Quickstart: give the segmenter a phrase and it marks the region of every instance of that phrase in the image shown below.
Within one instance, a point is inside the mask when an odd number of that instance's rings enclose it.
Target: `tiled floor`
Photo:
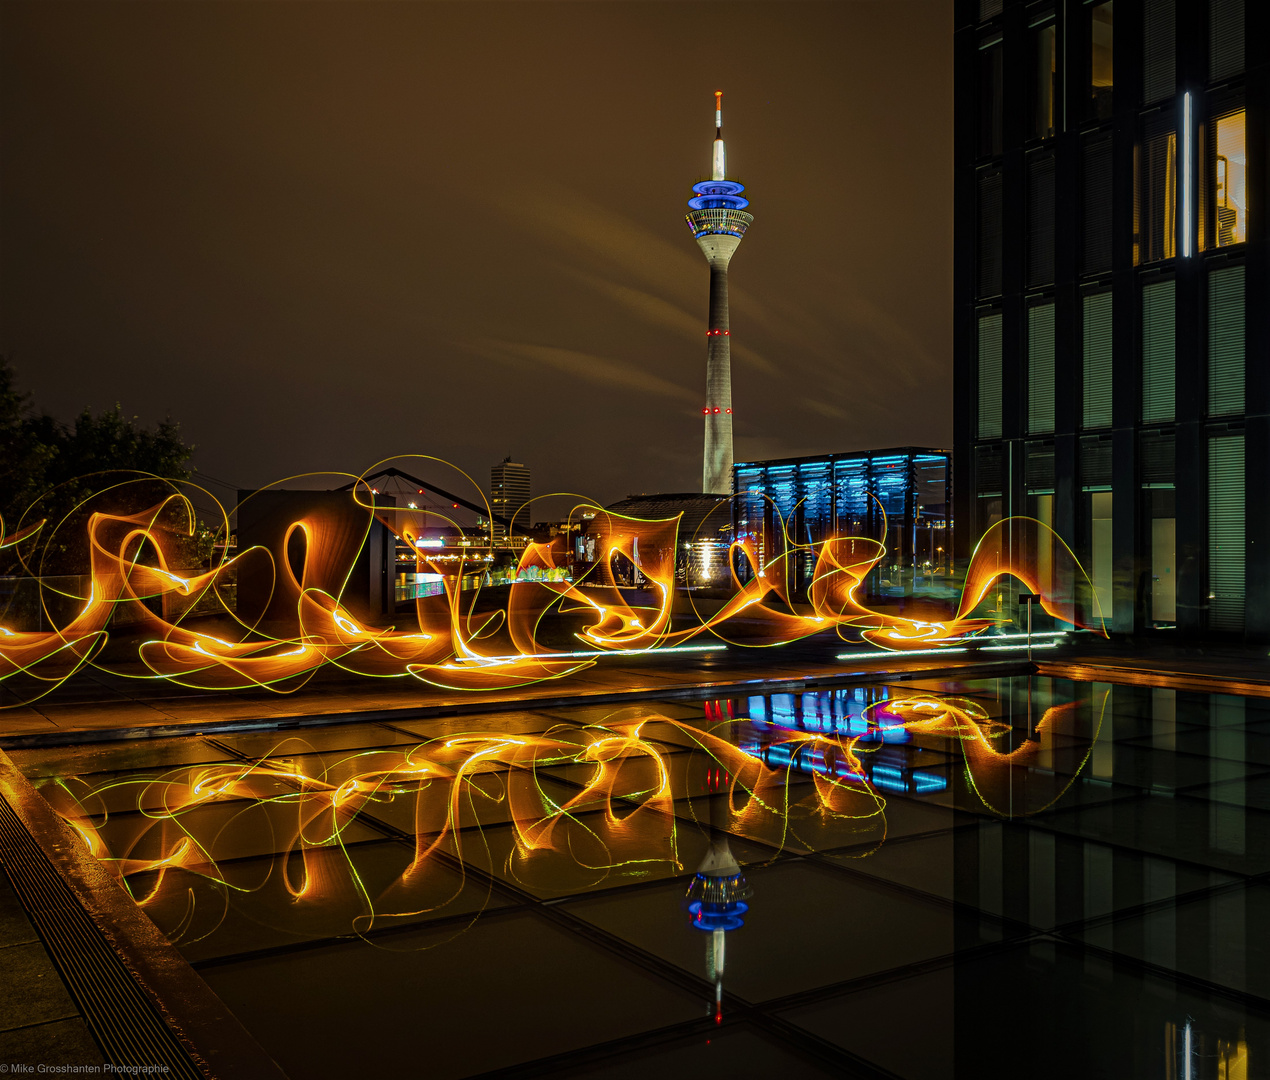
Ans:
[[[64,813],[79,799],[98,840],[124,863],[132,893],[292,1077],[423,1075],[671,1076],[1142,1077],[1236,1080],[1270,1073],[1270,700],[1035,678],[841,689],[718,704],[733,721],[712,724],[698,705],[561,708],[444,720],[144,741],[90,749],[15,751],[10,755]],[[743,927],[713,936],[694,927],[683,896],[698,864],[725,841],[753,889]],[[968,699],[999,725],[983,737],[939,726],[881,732],[861,711],[887,696]],[[196,772],[219,762],[253,775],[240,786],[182,810]],[[422,790],[403,781],[402,763],[429,760],[470,778],[455,799],[448,780]],[[649,716],[642,745],[596,742],[638,716]],[[760,770],[754,756],[781,752],[794,769]],[[720,737],[711,754],[674,720]],[[348,801],[357,779],[376,787],[369,802]],[[312,796],[286,769],[327,785]],[[853,745],[854,767],[833,749]],[[612,787],[587,789],[603,773]]]

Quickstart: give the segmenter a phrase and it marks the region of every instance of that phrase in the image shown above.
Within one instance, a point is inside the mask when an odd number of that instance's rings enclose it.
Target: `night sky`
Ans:
[[[723,89],[730,176],[745,182],[755,222],[731,265],[732,349],[737,461],[904,444],[948,445],[951,437],[951,0],[795,4],[58,3],[0,3],[0,345],[40,407],[62,418],[118,403],[147,423],[178,418],[201,472],[247,487],[317,468],[356,471],[395,453],[435,453],[488,480],[490,465],[509,454],[532,467],[535,493],[564,489],[611,501],[633,492],[700,490],[708,269],[683,220],[692,182],[708,176],[715,88]]]

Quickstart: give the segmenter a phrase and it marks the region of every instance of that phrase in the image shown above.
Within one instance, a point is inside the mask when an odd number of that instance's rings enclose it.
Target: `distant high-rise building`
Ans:
[[[954,490],[957,545],[963,558],[992,521],[1023,514],[1051,525],[1086,566],[1109,628],[1123,634],[1270,640],[1270,499],[1270,170],[1266,150],[1270,129],[1270,5],[1261,0],[1098,0],[957,0],[955,9],[954,250]]]
[[[531,526],[529,501],[531,497],[531,477],[529,468],[521,463],[513,462],[509,456],[491,468],[490,501],[491,511],[495,519],[492,523],[491,534],[493,538],[507,538],[508,527],[497,519],[501,518],[514,523],[513,533],[527,533]]]
[[[730,328],[728,298],[728,269],[730,260],[754,217],[743,210],[749,203],[739,195],[744,189],[741,184],[726,179],[726,161],[721,118],[721,90],[716,95],[716,136],[713,144],[712,179],[695,184],[686,219],[710,267],[710,289],[706,391],[703,413],[705,425],[703,492],[727,496],[731,493],[733,454],[732,402],[730,380]]]

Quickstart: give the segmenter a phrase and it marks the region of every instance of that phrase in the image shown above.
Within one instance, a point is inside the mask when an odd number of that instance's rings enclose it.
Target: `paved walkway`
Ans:
[[[338,719],[490,711],[582,701],[618,704],[652,698],[739,695],[795,683],[912,678],[938,671],[941,675],[998,674],[1026,663],[1025,651],[963,652],[941,656],[870,655],[834,639],[813,640],[775,649],[730,648],[721,652],[604,657],[577,674],[511,690],[446,691],[410,678],[371,679],[328,668],[295,693],[197,691],[159,680],[108,675],[93,669],[83,670],[62,687],[31,705],[19,704],[8,690],[0,688],[0,746],[12,747],[87,737],[107,738],[258,723],[334,721]],[[1180,689],[1212,690],[1258,696],[1270,694],[1270,659],[1263,650],[1191,650],[1155,647],[1147,650],[1083,636],[1070,645],[1033,653],[1043,675],[1128,683],[1148,681]]]

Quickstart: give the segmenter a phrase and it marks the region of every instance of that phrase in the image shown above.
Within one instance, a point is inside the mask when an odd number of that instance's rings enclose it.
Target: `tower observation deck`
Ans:
[[[710,267],[710,293],[707,344],[706,398],[703,410],[705,428],[702,490],[707,493],[730,495],[733,460],[733,415],[730,372],[730,328],[728,298],[728,267],[732,256],[753,220],[752,215],[743,211],[749,202],[740,196],[744,186],[726,178],[726,154],[722,131],[721,104],[722,91],[716,93],[716,136],[713,144],[712,179],[694,185],[686,220]]]

